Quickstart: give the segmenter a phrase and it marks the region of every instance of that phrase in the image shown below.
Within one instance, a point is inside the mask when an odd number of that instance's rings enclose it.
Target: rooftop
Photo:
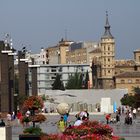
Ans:
[[[139,77],[140,79],[140,72],[138,71],[131,71],[127,72],[124,72],[115,76],[118,78],[134,78]]]

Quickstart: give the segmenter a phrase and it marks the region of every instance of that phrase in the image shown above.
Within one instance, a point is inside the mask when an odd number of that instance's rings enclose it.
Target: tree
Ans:
[[[89,75],[88,71],[87,69],[86,75],[85,82],[84,80],[84,85],[85,89],[88,89]]]
[[[76,72],[74,75],[70,75],[68,81],[66,85],[66,89],[82,89],[82,85],[83,81],[82,73],[80,73]]]
[[[57,74],[56,77],[56,78],[53,84],[52,85],[52,90],[65,90],[65,88],[63,82],[61,80],[61,75]]]
[[[122,105],[127,105],[133,107],[134,107],[135,101],[135,96],[130,95],[126,94],[121,98],[121,101]]]
[[[132,91],[136,94],[140,94],[140,87],[138,85],[137,87],[133,87],[133,90]]]
[[[140,107],[140,94],[131,95],[125,94],[120,101],[121,101],[122,105],[127,105],[131,107],[136,108]]]

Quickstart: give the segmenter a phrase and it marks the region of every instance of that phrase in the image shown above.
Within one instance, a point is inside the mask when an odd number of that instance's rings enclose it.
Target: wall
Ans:
[[[45,92],[44,94],[49,96],[49,98],[53,98],[54,100],[54,104],[51,103],[51,104],[54,108],[60,103],[65,102],[73,106],[72,109],[72,111],[80,111],[80,109],[85,108],[86,108],[91,112],[95,111],[95,108],[96,104],[100,104],[101,100],[101,98],[111,98],[111,104],[112,106],[115,101],[117,105],[118,108],[121,105],[120,100],[123,96],[123,95],[127,93],[127,90],[125,89],[115,89],[109,90],[111,89],[104,90],[98,89],[100,90],[91,89],[89,90],[67,90],[63,91],[57,90],[46,90],[46,94]],[[49,104],[46,106],[49,107]]]

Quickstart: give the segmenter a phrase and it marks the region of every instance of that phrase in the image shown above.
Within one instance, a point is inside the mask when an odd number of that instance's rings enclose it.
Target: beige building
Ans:
[[[133,87],[137,87],[138,85],[140,88],[140,71],[139,73],[140,67],[140,50],[138,50],[134,51],[134,60],[115,60],[115,41],[110,31],[110,27],[108,19],[108,15],[106,15],[105,33],[104,34],[101,38],[101,41],[99,46],[96,50],[92,51],[93,55],[94,55],[93,60],[92,66],[93,86],[95,88],[101,88],[105,89],[110,88],[119,88],[123,89],[126,88],[128,89],[128,93],[132,93]]]
[[[128,92],[131,93],[133,86],[139,86],[138,79],[139,81],[140,76],[139,74],[135,74],[140,70],[140,50],[135,50],[134,53],[134,60],[116,60],[115,57],[115,40],[111,33],[110,28],[110,26],[108,18],[108,14],[106,12],[106,22],[104,27],[105,31],[101,38],[100,42],[75,42],[64,40],[62,39],[56,46],[45,49],[46,53],[46,59],[47,64],[90,64],[91,66],[91,71],[88,72],[93,74],[91,75],[90,76],[90,84],[92,88],[106,89],[121,88],[128,88]],[[131,83],[129,82],[132,81]]]
[[[70,45],[70,49],[66,54],[66,63],[69,64],[91,64],[92,62],[93,57],[91,51],[95,50],[98,46],[98,43],[96,42],[92,42],[89,41],[85,42],[75,42]]]
[[[50,47],[46,49],[46,54],[48,62],[48,64],[66,64],[66,54],[69,50],[69,47],[71,43],[74,43],[71,41],[64,40],[62,39],[56,46]]]
[[[130,71],[128,72],[124,72],[115,76],[116,78],[116,88],[123,89],[125,88],[128,89],[128,93],[131,94],[133,94],[133,87],[140,87],[140,72],[138,71]]]

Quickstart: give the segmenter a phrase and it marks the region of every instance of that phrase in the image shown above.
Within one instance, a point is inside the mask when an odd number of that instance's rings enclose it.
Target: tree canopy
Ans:
[[[74,75],[70,75],[68,81],[66,85],[66,89],[82,89],[83,80],[82,73],[76,72]]]
[[[54,82],[52,85],[52,90],[65,90],[65,88],[63,82],[61,80],[61,75],[57,74]]]
[[[127,105],[131,107],[137,108],[140,107],[140,88],[138,87],[133,87],[133,89],[134,95],[125,94],[122,98],[121,101],[122,105]]]

